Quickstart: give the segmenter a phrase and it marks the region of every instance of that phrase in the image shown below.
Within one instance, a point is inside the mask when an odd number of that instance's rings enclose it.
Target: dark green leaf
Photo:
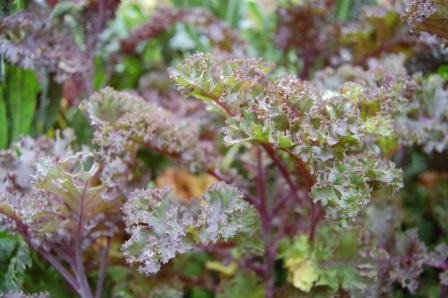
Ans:
[[[6,89],[6,99],[9,111],[10,131],[10,140],[15,141],[20,135],[29,133],[35,109],[37,94],[39,90],[38,82],[35,73],[30,70],[26,70],[14,65],[8,65],[6,74],[7,78]]]

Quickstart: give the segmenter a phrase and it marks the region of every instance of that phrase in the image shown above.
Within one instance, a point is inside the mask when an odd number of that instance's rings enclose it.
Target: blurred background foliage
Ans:
[[[397,12],[362,14],[361,9],[366,5],[378,5],[376,0],[348,0],[320,1],[325,5],[303,12],[303,0],[173,0],[169,1],[145,0],[105,1],[101,17],[92,5],[80,8],[76,1],[38,0],[42,21],[53,23],[55,27],[45,25],[50,40],[54,31],[73,38],[76,49],[60,49],[49,54],[54,62],[29,65],[11,62],[6,56],[15,54],[4,50],[0,60],[0,148],[6,148],[22,134],[54,136],[57,129],[72,127],[76,133],[78,145],[91,144],[92,132],[86,117],[78,108],[78,103],[94,91],[108,85],[118,90],[131,90],[145,97],[158,96],[170,99],[174,92],[165,69],[197,51],[212,52],[217,48],[225,49],[228,45],[215,42],[230,29],[238,32],[239,46],[246,56],[259,57],[277,64],[281,72],[295,73],[305,79],[310,79],[316,71],[326,66],[339,65],[344,61],[332,61],[332,57],[337,51],[339,59],[346,57],[354,64],[365,66],[370,58],[386,53],[403,53],[407,58],[410,72],[423,71],[425,76],[436,73],[448,80],[448,53],[435,53],[432,57],[420,56],[414,45],[403,33],[404,27]],[[417,228],[420,238],[431,247],[447,241],[448,229],[448,151],[427,154],[418,146],[393,150],[393,159],[404,169],[405,187],[396,203],[397,217],[402,217],[402,229]],[[72,297],[55,270],[49,270],[38,256],[30,252],[19,237],[0,232],[0,293],[23,288],[28,292],[49,291],[52,297]],[[246,273],[228,274],[228,269],[213,264],[205,252],[178,257],[173,265],[184,278],[192,283],[184,297],[200,298],[213,297],[213,293],[202,288],[200,277],[204,270],[210,270],[209,274],[224,277],[227,283],[219,285],[220,297],[246,298],[263,296],[263,288],[258,281]],[[109,269],[103,297],[149,297],[147,293],[151,290],[151,297],[176,297],[176,284],[157,284],[159,295],[153,289],[159,281],[143,277],[128,268],[120,257],[117,243],[115,260]],[[439,292],[437,274],[433,269],[426,269],[417,297],[436,297]],[[194,193],[200,182],[183,173],[161,175],[160,184],[167,180],[184,186],[181,191]],[[1,16],[11,15],[37,5],[29,0],[5,0],[0,4]],[[14,24],[14,31],[1,24],[2,34],[19,43],[28,33],[42,41],[48,36],[43,32],[18,32],[22,24]],[[198,20],[182,19],[176,14],[180,11],[198,7],[205,9],[212,15],[201,15],[202,24],[194,23]],[[154,168],[165,168],[169,163],[152,153],[142,152],[140,157]],[[32,48],[36,55],[55,46],[49,42]],[[356,29],[343,34],[341,25],[356,21]],[[161,18],[156,22],[152,22],[140,36],[135,32],[154,18]],[[408,297],[408,292],[397,287],[394,297]],[[87,26],[85,17],[97,16],[99,20]],[[64,65],[66,57],[76,57],[74,65]],[[340,54],[341,43],[351,50],[350,54]],[[285,276],[284,270],[279,266],[279,276]],[[22,52],[11,48],[19,57]],[[138,36],[138,42],[133,42],[132,36]],[[230,47],[238,44],[232,39]],[[329,34],[319,34],[327,29]]]
[[[225,0],[180,0],[166,1],[144,0],[130,0],[119,3],[115,17],[109,20],[106,29],[96,36],[98,46],[92,55],[93,62],[92,89],[97,90],[105,86],[111,86],[118,90],[129,89],[138,89],[146,77],[154,87],[164,90],[170,89],[169,83],[163,73],[165,68],[198,51],[210,51],[213,46],[193,25],[178,23],[171,24],[156,36],[140,43],[134,53],[125,55],[117,54],[120,50],[120,40],[128,36],[129,32],[150,19],[155,10],[160,7],[188,8],[201,7],[208,10],[225,23],[238,30],[242,38],[249,41],[246,45],[249,56],[262,58],[282,65],[285,71],[298,72],[298,59],[294,53],[294,49],[282,50],[276,45],[275,38],[278,17],[275,10],[277,6],[292,5],[287,1]],[[75,80],[68,80],[62,83],[55,81],[53,73],[47,69],[39,69],[31,70],[12,65],[3,57],[1,61],[1,69],[0,136],[0,147],[5,148],[22,134],[53,134],[55,129],[69,126],[75,129],[78,139],[82,143],[89,143],[91,136],[87,123],[75,104],[87,94],[80,92],[83,87]],[[76,6],[70,7],[70,1],[62,1],[51,8],[52,18],[59,15],[64,18],[62,25],[68,27],[81,49],[85,47],[85,35],[90,32],[83,32],[83,24],[76,21]],[[332,17],[342,20],[349,20],[355,16],[362,5],[374,1],[338,0]],[[5,16],[26,8],[32,3],[28,0],[3,1],[2,15]]]

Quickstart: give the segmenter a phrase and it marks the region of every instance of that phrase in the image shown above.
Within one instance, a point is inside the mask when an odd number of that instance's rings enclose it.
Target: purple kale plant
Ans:
[[[439,62],[446,58],[445,1],[385,1],[380,5],[361,5],[349,16],[342,1],[280,1],[265,29],[271,27],[273,52],[263,54],[267,59],[251,57],[256,51],[246,34],[257,30],[253,23],[267,16],[253,1],[244,1],[249,17],[231,26],[205,8],[176,5],[153,9],[139,23],[122,16],[130,4],[133,18],[137,15],[134,4],[100,1],[43,1],[1,19],[0,53],[7,62],[36,72],[41,83],[46,73],[57,86],[75,90],[76,98],[85,97],[78,108],[68,95],[54,125],[45,132],[22,137],[0,152],[0,230],[0,257],[20,249],[3,240],[13,235],[55,269],[70,292],[84,298],[125,297],[389,297],[406,294],[448,296],[448,267],[446,181],[446,155],[448,144],[448,100],[447,71]],[[3,297],[47,297],[45,292],[28,296],[20,288],[31,288],[29,279],[12,277],[14,284]],[[124,34],[112,41],[119,46],[113,52],[99,53],[106,42],[118,31]],[[11,118],[14,98],[1,99],[0,112]],[[182,52],[170,48],[175,40],[187,40],[189,50]],[[211,53],[189,52],[194,42],[207,44]],[[6,272],[34,270],[27,259]],[[84,129],[93,135],[87,143],[78,140]],[[9,109],[3,113],[3,102]],[[75,119],[72,110],[81,115]]]

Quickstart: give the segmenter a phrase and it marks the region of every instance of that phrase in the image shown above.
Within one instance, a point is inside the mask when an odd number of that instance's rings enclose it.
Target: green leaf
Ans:
[[[230,0],[227,2],[227,6],[225,19],[227,23],[229,23],[232,27],[236,28],[238,24],[238,19],[240,12],[242,6],[241,5],[240,0]],[[226,2],[223,1],[222,3],[226,3]]]
[[[91,144],[93,136],[92,130],[90,125],[85,115],[81,112],[79,108],[72,108],[67,112],[66,116],[69,126],[73,128],[75,132],[77,141],[81,144]]]
[[[15,141],[22,134],[28,134],[30,130],[36,104],[37,94],[39,90],[38,82],[35,73],[30,70],[26,70],[16,66],[7,64],[6,98],[10,117],[10,141]]]
[[[252,132],[252,134],[251,138],[254,140],[256,140],[262,142],[269,142],[269,130],[268,130],[264,127],[254,122],[251,122],[250,124]]]
[[[224,275],[230,276],[234,275],[238,267],[237,263],[233,262],[227,265],[222,263],[223,262],[215,261],[207,261],[206,263],[206,267],[210,270],[216,271]]]
[[[316,283],[317,286],[321,285],[326,286],[328,286],[331,290],[335,290],[338,289],[339,286],[337,278],[337,272],[333,270],[326,270],[322,272],[321,272],[319,280]]]
[[[61,1],[55,5],[49,16],[49,19],[53,19],[61,17],[65,15],[71,15],[75,14],[80,13],[81,6],[73,2],[69,1]]]
[[[266,18],[262,10],[262,8],[256,1],[252,0],[246,2],[246,6],[248,11],[248,13],[251,18],[255,23],[255,24],[258,28],[262,28],[263,25],[266,19]]]
[[[27,244],[18,236],[13,236],[2,230],[0,233],[0,293],[16,291],[21,289],[26,269],[31,266],[31,261],[30,252]]]
[[[313,286],[313,285],[319,278],[320,272],[314,261],[310,260],[295,259],[291,259],[286,261],[286,265],[292,274],[291,283],[296,287],[300,289],[305,292],[309,292]]]
[[[264,297],[265,293],[263,284],[259,278],[255,274],[251,274],[243,272],[236,274],[231,280],[225,281],[219,286],[221,291],[217,294],[216,298],[255,298]]]
[[[312,195],[315,201],[319,202],[324,206],[330,203],[338,200],[338,197],[333,187],[325,187],[324,188],[313,190]]]
[[[437,74],[441,77],[443,78],[443,80],[447,81],[448,79],[448,64],[444,64],[440,66],[439,66],[437,70]]]
[[[0,87],[0,148],[6,148],[8,144],[8,124],[7,117],[6,104],[4,96],[3,88],[3,84],[1,84]]]
[[[281,148],[289,149],[290,148],[294,146],[291,136],[287,135],[282,134],[284,133],[279,132],[277,135],[277,142]]]
[[[33,133],[45,133],[52,128],[55,122],[60,110],[60,104],[62,96],[62,86],[54,81],[54,76],[47,74],[41,77],[42,83],[41,81],[42,91],[40,97],[40,102],[36,117],[35,118],[35,125]]]
[[[336,13],[339,20],[344,21],[348,20],[350,16],[350,13],[353,9],[353,4],[354,4],[352,0],[338,0],[337,3],[337,11]]]
[[[308,237],[305,235],[298,235],[291,244],[288,238],[283,240],[280,246],[280,255],[284,257],[284,263],[289,272],[289,279],[293,286],[305,292],[309,292],[314,284],[319,278],[320,274],[320,270],[315,262],[311,246]]]
[[[175,31],[174,35],[170,41],[170,47],[175,50],[185,51],[192,50],[198,47],[198,43],[200,44],[199,40],[198,40],[188,32],[186,26],[183,24],[177,24],[175,27]]]

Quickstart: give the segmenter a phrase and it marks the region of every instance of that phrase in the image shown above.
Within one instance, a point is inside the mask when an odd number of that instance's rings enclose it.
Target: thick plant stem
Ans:
[[[53,249],[60,258],[56,257],[49,252],[45,250],[37,249],[41,256],[56,269],[70,286],[75,291],[81,296],[81,292],[77,277],[68,270],[65,267],[61,261],[62,260],[66,262],[70,265],[72,269],[74,268],[72,258],[66,253],[58,247],[54,247]],[[24,224],[17,217],[13,217],[16,221],[18,226],[21,230],[23,234],[25,239],[30,247],[34,247],[33,246],[28,230]]]
[[[265,254],[266,272],[265,282],[266,284],[266,290],[265,297],[268,298],[272,298],[274,297],[275,289],[275,258],[277,247],[276,243],[272,242],[273,243],[269,243],[268,247],[266,247],[267,250]]]
[[[262,162],[262,153],[259,147],[256,148],[257,160],[257,180],[256,184],[258,199],[261,206],[262,204],[266,210],[266,203],[267,205],[266,198],[266,190],[264,172]]]
[[[313,242],[315,237],[316,228],[320,220],[321,212],[320,208],[317,204],[313,202],[309,194],[314,184],[314,180],[310,172],[303,161],[295,155],[289,150],[285,150],[291,157],[295,162],[297,166],[299,172],[302,176],[304,180],[307,192],[306,196],[309,202],[311,218],[309,231],[308,234],[310,241]]]
[[[60,261],[50,254],[46,252],[41,252],[41,254],[44,258],[47,261],[59,272],[75,291],[77,291],[80,295],[80,290],[76,280],[75,279],[70,272],[68,272],[60,262]]]
[[[265,289],[265,298],[273,298],[275,290],[275,258],[277,251],[277,240],[273,233],[272,221],[270,217],[265,215],[269,214],[266,210],[261,216],[263,237],[265,249],[264,262],[265,263],[264,278],[266,288]]]
[[[111,243],[111,239],[107,237],[107,243],[105,247],[103,249],[101,254],[101,258],[99,272],[99,276],[97,282],[95,293],[95,298],[99,298],[102,296],[102,292],[104,284],[104,282],[106,274],[106,269],[108,261],[110,247]]]
[[[84,267],[83,262],[82,254],[80,253],[78,248],[76,248],[75,264],[75,268],[74,269],[77,281],[79,285],[79,293],[82,298],[93,298],[90,287],[88,283]],[[79,247],[78,245],[75,246]]]
[[[83,262],[82,247],[82,238],[84,223],[84,201],[89,181],[88,183],[87,181],[80,199],[80,209],[79,214],[78,225],[76,233],[74,238],[75,242],[75,268],[73,268],[76,276],[79,287],[80,294],[82,298],[93,298],[92,292],[88,283],[84,266]]]
[[[281,174],[284,178],[290,187],[293,192],[293,195],[298,202],[302,202],[303,200],[298,195],[298,188],[296,184],[293,181],[289,173],[287,168],[283,163],[281,159],[277,156],[274,150],[271,146],[267,144],[262,144],[263,147],[276,166],[279,170]]]
[[[447,298],[448,296],[448,286],[442,286],[440,292],[439,298]]]
[[[257,152],[257,174],[256,185],[258,200],[259,200],[258,209],[260,215],[262,227],[265,250],[264,263],[265,263],[264,278],[266,287],[265,298],[273,298],[275,290],[275,257],[277,249],[277,244],[276,237],[272,236],[273,231],[272,222],[272,215],[270,214],[269,205],[267,201],[265,177],[262,162],[262,156],[260,148],[256,148]]]

